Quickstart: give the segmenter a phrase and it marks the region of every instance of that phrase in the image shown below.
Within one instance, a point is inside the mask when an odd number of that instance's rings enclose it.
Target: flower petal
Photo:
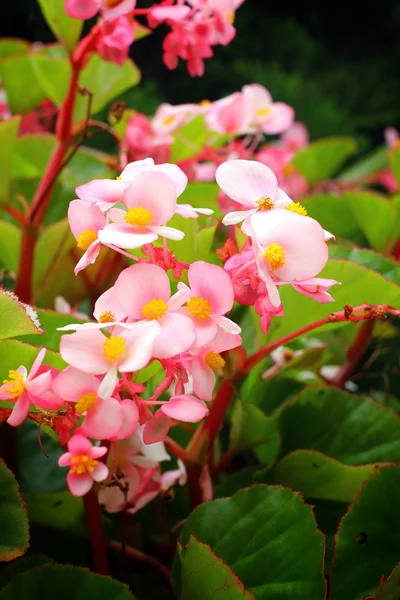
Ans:
[[[94,439],[101,440],[110,438],[116,436],[121,427],[123,422],[123,415],[119,401],[113,398],[105,399],[98,397],[95,406],[87,411],[82,427],[82,432],[89,437]]]
[[[274,201],[277,191],[278,186],[276,177],[272,171],[265,165],[257,161],[239,160],[230,160],[219,166],[216,173],[216,180],[220,188],[232,199],[246,207],[251,208],[256,208],[255,202],[265,196]]]
[[[87,472],[83,474],[79,475],[78,474],[69,472],[67,475],[67,482],[70,492],[75,496],[79,497],[83,496],[91,490],[93,483],[93,479],[89,473]]]
[[[11,415],[8,417],[7,422],[8,424],[14,427],[20,425],[24,421],[27,416],[29,412],[30,404],[30,398],[28,393],[23,393],[16,401],[12,410]]]
[[[155,321],[136,323],[137,327],[124,332],[123,336],[126,341],[127,349],[119,363],[118,367],[121,372],[135,372],[145,367],[153,356],[153,348],[154,342],[161,330],[159,323]]]
[[[106,223],[106,218],[97,205],[79,200],[74,200],[70,202],[68,212],[68,218],[71,230],[76,239],[84,230],[94,230],[96,232],[104,227]]]
[[[99,180],[93,180],[90,182],[77,187],[75,191],[80,199],[90,203],[94,203],[103,202],[112,204],[113,203],[117,203],[122,201],[122,196],[124,191],[129,184],[129,182],[118,180],[101,179]]]
[[[92,477],[94,481],[99,482],[103,481],[107,478],[109,471],[106,465],[103,463],[99,461],[95,466],[93,471],[92,473]]]
[[[88,373],[101,374],[108,372],[110,365],[104,354],[104,344],[106,340],[105,336],[98,330],[91,330],[89,331],[77,331],[77,333],[62,335],[60,345],[60,354],[65,361],[76,368]]]
[[[165,359],[170,358],[188,350],[194,342],[196,335],[195,326],[192,320],[187,316],[171,312],[167,312],[160,321],[161,329],[159,335],[155,338],[153,348],[153,354],[154,358]]]
[[[176,193],[174,184],[168,176],[161,172],[156,172],[152,171],[144,171],[138,174],[129,186],[124,193],[123,202],[128,209],[138,207],[146,209],[151,212],[152,218],[150,225],[164,225],[173,216],[176,206]]]
[[[138,248],[148,243],[154,242],[158,237],[156,233],[150,231],[146,228],[139,228],[126,224],[110,224],[105,226],[105,228],[99,232],[99,240],[106,245],[113,245],[119,248],[126,249],[131,249]]]
[[[204,404],[204,403],[193,396],[189,395],[179,395],[172,398],[166,403],[162,405],[160,410],[170,417],[180,421],[196,423],[205,417],[208,413],[208,409]]]
[[[170,296],[170,284],[168,276],[162,268],[156,265],[144,263],[139,263],[124,270],[119,276],[114,287],[117,296],[122,309],[126,315],[133,319],[143,319],[142,310],[147,303],[155,299],[161,299],[168,303]]]
[[[216,380],[216,376],[214,372],[205,362],[201,357],[195,357],[194,355],[192,362],[193,390],[198,398],[204,401],[211,401]]]
[[[197,261],[191,265],[188,271],[188,277],[190,286],[194,296],[203,298],[209,302],[212,309],[213,314],[222,315],[231,310],[234,298],[234,292],[230,277],[224,269],[216,265],[210,264],[203,261]]]

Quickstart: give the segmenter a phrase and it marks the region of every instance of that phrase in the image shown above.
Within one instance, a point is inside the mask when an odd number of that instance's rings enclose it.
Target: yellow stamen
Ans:
[[[82,414],[91,408],[96,404],[97,398],[97,394],[94,392],[89,392],[82,395],[78,400],[75,405],[75,413]]]
[[[161,319],[164,315],[167,310],[168,310],[168,306],[163,299],[153,299],[144,306],[141,313],[146,319],[150,320],[154,320]]]
[[[235,16],[233,12],[232,11],[228,11],[227,14],[227,18],[230,24],[233,24],[234,22]]]
[[[99,317],[98,321],[101,323],[110,323],[115,321],[115,317],[113,313],[110,311],[104,311]]]
[[[97,234],[95,230],[91,229],[87,229],[82,232],[77,238],[77,247],[81,248],[82,250],[86,251],[89,247],[97,238]]]
[[[168,116],[163,119],[163,124],[166,128],[167,127],[173,123],[174,123],[175,119],[175,117],[173,116]]]
[[[224,368],[225,364],[226,364],[225,360],[221,357],[221,355],[213,351],[208,351],[210,352],[207,352],[204,358],[206,363],[213,371],[217,371],[223,368]]]
[[[151,212],[145,208],[141,207],[136,207],[134,208],[130,208],[125,215],[124,218],[127,223],[134,226],[144,227],[150,224],[153,218],[153,216]]]
[[[106,3],[107,8],[111,8],[116,6],[120,4],[123,0],[105,0],[105,5]]]
[[[286,211],[287,210],[296,213],[302,216],[307,216],[307,210],[298,202],[295,203],[293,202],[284,207]]]
[[[200,107],[205,108],[211,105],[211,102],[207,99],[203,99],[205,100],[202,100],[199,104]]]
[[[71,458],[72,465],[70,468],[70,473],[75,474],[81,475],[87,472],[92,473],[94,470],[95,466],[98,462],[97,460],[90,458],[86,455],[79,455]]]
[[[268,116],[271,112],[271,109],[268,107],[259,107],[256,111],[256,116],[260,118]]]
[[[274,205],[273,201],[268,197],[264,196],[255,202],[259,209],[262,210],[269,210],[273,209]]]
[[[269,263],[272,270],[275,270],[285,265],[285,253],[283,247],[275,243],[271,243],[264,251],[264,256]]]
[[[211,306],[207,300],[200,297],[191,297],[186,304],[186,308],[192,317],[198,318],[202,320],[205,320],[209,318],[212,312]]]
[[[113,363],[125,352],[126,348],[125,340],[121,337],[112,335],[104,341],[104,354],[107,360],[111,363]]]
[[[122,179],[122,177],[121,176],[117,176],[116,179],[116,180],[121,181]]]
[[[295,168],[293,164],[291,163],[287,163],[283,168],[283,174],[285,177],[289,177],[295,172]]]
[[[19,397],[23,393],[25,386],[24,379],[23,375],[14,370],[9,370],[9,375],[8,373],[9,379],[3,380],[3,387],[4,385],[3,391],[9,395],[9,399],[14,399]]]

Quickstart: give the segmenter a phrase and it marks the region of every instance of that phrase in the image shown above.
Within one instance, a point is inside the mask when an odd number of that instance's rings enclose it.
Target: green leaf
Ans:
[[[253,403],[260,407],[265,415],[271,416],[279,407],[290,399],[296,394],[301,391],[304,386],[302,383],[285,377],[280,377],[277,379],[269,379],[265,380],[260,377],[265,371],[265,365],[262,363],[252,369],[242,385],[240,392],[241,397],[245,399],[252,399]]]
[[[289,490],[278,487],[256,485],[250,488],[237,492],[233,497],[214,500],[200,506],[191,514],[180,536],[180,543],[184,549],[189,542],[191,533],[200,541],[209,545],[215,554],[227,564],[250,592],[259,600],[279,600],[286,598],[293,600],[323,600],[325,596],[325,582],[322,574],[324,546],[323,535],[318,531],[311,507],[305,504],[299,495]],[[175,591],[179,594],[181,580],[177,558],[174,565],[172,576]]]
[[[281,452],[282,456],[299,449],[314,449],[349,465],[363,465],[380,461],[400,461],[400,420],[394,412],[367,398],[355,396],[331,387],[316,386],[307,388],[282,408],[279,419],[279,427],[281,435]]]
[[[189,182],[185,190],[179,198],[179,203],[183,204],[187,203],[196,208],[208,208],[214,210],[214,215],[218,220],[222,214],[218,204],[217,199],[219,189],[216,183],[200,182]]]
[[[195,244],[196,260],[209,261],[210,255],[215,234],[217,225],[213,225],[213,226],[202,228],[198,233],[195,239]]]
[[[364,191],[355,191],[353,192],[346,192],[343,197],[349,204],[353,211],[354,217],[370,244],[375,250],[382,251],[391,247],[391,238],[397,219],[397,212],[394,204],[381,195],[375,193]]]
[[[400,592],[400,565],[398,565],[387,579],[383,578],[381,580],[378,588],[376,592],[376,600],[398,600]]]
[[[395,533],[400,530],[400,517],[398,509],[400,484],[400,468],[384,468],[368,481],[363,488],[356,502],[351,506],[341,522],[335,538],[336,545],[331,580],[331,600],[359,600],[366,595],[374,593],[382,576],[389,576],[391,572],[397,565],[400,554],[400,542]]]
[[[389,163],[398,184],[400,185],[400,149],[396,149],[394,150],[389,152],[388,155]]]
[[[296,168],[307,180],[311,185],[332,177],[337,171],[347,158],[356,152],[357,148],[355,140],[349,137],[332,137],[313,142],[307,147],[296,154],[292,162]]]
[[[49,26],[56,37],[59,40],[65,45],[70,52],[74,49],[79,39],[83,25],[83,21],[78,19],[73,18],[68,15],[65,10],[65,4],[64,0],[38,0],[44,17]]]
[[[38,353],[38,348],[16,340],[2,340],[0,343],[0,382],[7,378],[9,370],[18,368],[21,365],[25,366],[29,371]],[[59,354],[48,350],[44,358],[43,364],[55,367],[61,370],[67,365],[62,359]]]
[[[16,54],[0,59],[0,76],[7,95],[7,100],[12,112],[15,113],[25,114],[36,108],[40,102],[46,98],[46,93],[38,82],[30,54]]]
[[[231,419],[231,425],[229,451],[234,454],[260,446],[255,452],[262,463],[268,465],[272,463],[278,455],[280,444],[280,438],[276,420],[268,417],[254,404],[237,400],[233,408]]]
[[[17,55],[25,54],[29,51],[30,45],[27,41],[17,38],[0,38],[0,59],[10,56]]]
[[[12,157],[17,134],[21,119],[18,115],[6,121],[0,121],[0,203],[6,203],[9,198],[9,186],[11,171]]]
[[[400,285],[400,267],[397,262],[372,250],[362,249],[355,247],[332,245],[329,249],[329,254],[331,258],[340,259],[344,259],[358,264],[381,274],[388,280],[393,281],[399,285]]]
[[[53,564],[54,560],[47,556],[40,554],[36,555],[30,555],[14,560],[3,568],[0,573],[0,590],[4,588],[12,579],[15,575],[19,574],[36,567],[46,564]]]
[[[56,330],[59,328],[74,323],[79,323],[82,321],[71,315],[58,313],[51,310],[38,309],[37,311],[44,333],[38,338],[31,336],[24,336],[22,341],[58,352],[61,338],[66,332]]]
[[[14,224],[4,221],[0,221],[0,260],[2,265],[7,269],[14,273],[16,273],[18,269],[21,237],[21,231]]]
[[[339,180],[344,181],[351,181],[374,174],[379,171],[388,166],[387,150],[387,146],[381,146],[370,153],[343,171],[340,175]]]
[[[249,592],[244,590],[243,584],[223,561],[215,555],[209,546],[198,541],[194,536],[190,536],[189,542],[184,551],[178,545],[177,558],[180,562],[180,572],[181,578],[179,600],[238,600],[246,598],[255,600],[255,597]]]
[[[21,497],[19,491],[18,485],[13,475],[2,460],[0,460],[0,557],[0,561],[10,561],[24,554],[28,548],[29,542],[28,523],[26,511]]]
[[[321,224],[323,228],[332,232],[336,238],[342,238],[345,240],[349,240],[359,245],[365,245],[366,240],[359,226],[349,202],[343,196],[335,196],[328,194],[318,194],[306,198],[302,198],[301,202],[307,210],[309,216],[315,219]]]
[[[285,308],[285,317],[277,319],[269,339],[274,340],[294,331],[319,319],[325,317],[331,312],[341,310],[346,303],[355,307],[366,303],[377,304],[389,304],[395,307],[400,307],[400,287],[396,284],[387,280],[381,275],[357,264],[341,260],[330,259],[321,273],[321,277],[331,278],[341,282],[342,286],[335,286],[330,290],[335,302],[328,305],[321,305],[309,298],[303,296],[286,286],[280,287],[280,294],[282,303]],[[324,326],[323,331],[347,325],[345,323],[331,323]]]
[[[326,500],[349,503],[354,501],[361,486],[369,477],[382,467],[382,463],[359,466],[349,466],[342,463],[317,451],[309,450],[297,450],[285,456],[275,467],[272,476],[272,482],[291,488],[302,493],[305,498]]]
[[[174,163],[188,159],[196,155],[202,150],[210,135],[205,123],[204,116],[198,115],[178,129],[174,134],[174,141],[171,147],[171,155],[170,160]]]
[[[110,578],[91,573],[88,569],[64,565],[44,565],[16,576],[0,593],[0,600],[26,600],[29,596],[29,600],[42,600],[55,597],[59,600],[114,600],[132,600],[133,598],[127,586]]]
[[[12,164],[12,169],[11,173],[13,179],[39,179],[42,175],[56,144],[56,140],[54,136],[49,134],[26,134],[16,139]]]
[[[71,72],[71,68],[67,58],[57,58],[47,54],[37,54],[30,54],[30,61],[37,83],[46,97],[50,98],[54,104],[59,107],[64,100],[66,95]]]
[[[29,306],[20,302],[14,294],[5,292],[0,289],[0,340],[31,334],[41,334],[42,330],[35,311]]]
[[[52,493],[34,492],[24,492],[23,497],[26,504],[30,523],[72,533],[85,538],[87,537],[87,528],[84,515],[84,511],[82,499],[71,495],[70,491],[61,491]]]

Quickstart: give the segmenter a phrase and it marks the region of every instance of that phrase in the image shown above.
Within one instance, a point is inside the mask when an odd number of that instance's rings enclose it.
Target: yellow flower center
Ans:
[[[93,459],[86,455],[79,455],[71,458],[72,465],[70,468],[70,473],[75,474],[81,475],[87,472],[92,473],[98,461]]]
[[[25,386],[23,375],[14,370],[9,370],[9,379],[4,380],[3,383],[4,386],[3,391],[9,395],[9,399],[14,399],[19,397],[23,393]]]
[[[271,109],[268,107],[259,107],[256,111],[256,116],[260,118],[268,116],[271,112]]]
[[[111,336],[105,340],[104,345],[104,354],[107,360],[111,363],[113,363],[125,352],[126,348],[125,340],[119,336]]]
[[[161,319],[165,313],[168,309],[168,305],[164,301],[163,299],[153,299],[144,306],[141,312],[144,317],[149,320],[154,320]]]
[[[121,181],[122,179],[122,177],[121,176],[117,176],[116,179],[116,180]]]
[[[204,358],[206,363],[213,371],[217,371],[223,368],[224,368],[225,364],[226,364],[225,360],[221,357],[221,355],[213,351],[208,351],[210,352],[207,352]]]
[[[275,243],[271,243],[264,251],[264,256],[269,263],[272,270],[275,270],[285,265],[285,253],[283,247]]]
[[[274,204],[272,200],[268,197],[264,196],[255,202],[257,206],[260,210],[270,210],[274,208]]]
[[[284,207],[286,211],[287,210],[296,213],[302,216],[307,216],[307,210],[298,202],[295,203],[293,202]]]
[[[175,119],[175,117],[173,116],[168,116],[163,119],[163,125],[167,127],[173,123],[174,123]]]
[[[125,222],[131,225],[135,226],[144,227],[150,224],[153,218],[152,213],[148,209],[141,207],[136,207],[134,208],[130,208],[124,216]]]
[[[293,164],[291,163],[287,163],[283,168],[283,174],[285,177],[289,177],[290,176],[295,172],[295,168]]]
[[[230,24],[233,24],[234,22],[235,16],[233,12],[232,11],[228,11],[227,14],[227,18]]]
[[[82,395],[78,400],[75,405],[75,410],[77,414],[82,414],[91,408],[96,404],[97,398],[97,394],[94,392],[89,392]]]
[[[97,234],[95,230],[91,229],[87,229],[82,232],[77,238],[77,247],[85,251],[89,248],[92,243],[97,239]]]
[[[105,0],[105,3],[108,8],[111,8],[116,6],[120,4],[123,0]]]
[[[211,102],[207,99],[203,99],[205,100],[202,100],[199,104],[200,107],[205,108],[211,105]]]
[[[192,317],[198,318],[202,320],[205,320],[209,318],[212,312],[211,306],[207,300],[201,297],[191,297],[186,304],[186,308]]]
[[[110,323],[115,321],[115,317],[113,313],[110,311],[104,311],[99,317],[98,321],[101,323]]]

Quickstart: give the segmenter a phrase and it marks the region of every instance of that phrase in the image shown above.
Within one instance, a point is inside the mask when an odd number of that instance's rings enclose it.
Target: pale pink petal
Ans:
[[[288,129],[294,123],[294,112],[293,108],[286,104],[280,102],[276,102],[270,107],[271,111],[266,122],[262,126],[262,131],[267,134],[272,135],[281,133]]]
[[[124,210],[120,208],[111,208],[108,212],[108,216],[111,221],[118,224],[126,224],[125,218],[126,214],[126,210]]]
[[[16,370],[16,372],[22,375],[24,380],[26,380],[28,376],[28,374],[27,370],[25,366],[21,365]],[[37,360],[36,358],[35,360]]]
[[[188,204],[177,204],[175,212],[180,215],[186,218],[197,218],[199,214],[207,215],[208,216],[213,214],[213,210],[204,208],[195,208]]]
[[[30,399],[29,394],[24,392],[20,397],[16,400],[10,416],[8,417],[7,422],[10,425],[14,427],[20,425],[24,421],[27,416],[29,412],[30,404]]]
[[[83,436],[79,434],[74,434],[70,439],[68,443],[68,450],[71,454],[76,455],[86,455],[90,453],[92,449],[92,445],[90,441]]]
[[[52,376],[50,371],[48,371],[40,375],[39,375],[33,379],[26,381],[25,388],[27,392],[36,396],[40,396],[49,390],[52,385]]]
[[[204,403],[193,396],[187,395],[179,395],[172,398],[166,403],[162,405],[160,410],[170,417],[177,420],[196,423],[205,417],[208,413],[208,409],[204,404]]]
[[[119,370],[122,372],[134,372],[144,368],[153,356],[153,348],[154,342],[161,330],[159,323],[155,321],[137,323],[136,330],[132,329],[123,335],[127,345],[127,349],[119,363]]]
[[[105,21],[112,21],[120,17],[129,13],[135,8],[136,4],[136,0],[121,0],[118,2],[109,2],[109,0],[101,0],[101,4],[102,16]]]
[[[119,402],[113,398],[104,399],[99,397],[96,402],[95,406],[87,411],[82,427],[83,433],[91,438],[101,440],[116,436],[122,425],[123,414]]]
[[[124,399],[120,404],[120,408],[122,413],[122,424],[120,429],[115,436],[109,439],[115,440],[120,439],[125,439],[129,437],[134,434],[137,428],[139,416],[138,408],[136,403],[128,399]]]
[[[92,446],[90,453],[90,457],[93,459],[98,459],[104,456],[107,452],[107,447],[103,446]]]
[[[213,319],[219,327],[229,334],[239,334],[241,333],[241,329],[235,322],[228,318],[223,316],[218,315],[213,317]]]
[[[188,277],[193,296],[200,297],[208,301],[214,314],[222,315],[231,310],[234,299],[234,292],[230,277],[224,269],[216,265],[210,264],[203,261],[197,261],[191,265],[188,271]]]
[[[99,482],[103,481],[107,478],[109,471],[106,465],[103,463],[99,461],[95,466],[93,471],[91,475],[94,481]]]
[[[75,267],[74,270],[75,276],[82,270],[86,268],[89,264],[93,264],[97,258],[100,252],[100,248],[101,244],[99,239],[96,239],[89,247],[87,251],[83,255]]]
[[[114,285],[101,295],[97,300],[95,304],[93,315],[96,320],[100,320],[99,319],[101,315],[107,312],[111,312],[114,317],[114,320],[118,322],[122,320],[127,316],[126,312],[122,309],[119,298],[119,295]]]
[[[69,489],[73,495],[78,497],[83,496],[91,490],[93,483],[93,479],[89,473],[87,472],[83,474],[79,475],[78,474],[69,472],[67,475],[67,482]]]
[[[62,467],[69,466],[70,466],[71,462],[71,458],[74,456],[69,452],[65,452],[67,453],[62,454],[58,460],[58,466]]]
[[[99,386],[99,379],[91,374],[83,372],[73,367],[69,366],[54,379],[52,386],[54,391],[62,398],[67,401],[73,402],[78,400],[83,394],[90,392],[95,392],[96,394]]]
[[[266,88],[259,84],[248,84],[250,85],[245,85],[242,89],[243,96],[250,102],[252,106],[255,110],[259,108],[269,108],[272,103],[272,97]]]
[[[141,263],[133,266],[126,269],[120,274],[114,287],[117,296],[122,309],[131,319],[143,319],[142,310],[147,303],[155,299],[161,299],[168,303],[170,296],[170,284],[168,276],[164,270],[160,267],[152,264]]]
[[[123,201],[125,205],[128,209],[138,207],[144,208],[150,211],[153,217],[150,225],[163,225],[173,216],[176,206],[176,192],[174,184],[168,176],[164,173],[151,170],[139,173],[124,192]]]
[[[154,242],[158,237],[156,233],[150,231],[146,228],[140,228],[144,231],[140,233],[140,229],[127,224],[110,224],[105,226],[105,228],[99,232],[99,240],[106,245],[113,245],[119,248],[126,249],[133,249],[141,247],[145,244]]]
[[[46,348],[42,348],[37,355],[32,366],[29,374],[26,378],[26,373],[22,372],[21,373],[27,381],[31,380],[37,373],[42,364],[44,357],[46,353]],[[22,368],[26,371],[25,367]]]
[[[171,423],[171,419],[167,416],[159,409],[151,420],[147,421],[144,427],[143,432],[143,442],[148,445],[151,444],[164,441],[167,435],[170,428]]]
[[[189,299],[191,297],[192,293],[190,289],[185,283],[179,282],[177,288],[178,286],[178,291],[172,296],[168,302],[168,306],[170,311],[175,311],[182,307],[182,305],[186,303]]]
[[[292,201],[292,200],[282,189],[278,188],[275,204],[275,208],[284,208],[293,202]]]
[[[170,358],[188,350],[194,342],[196,334],[195,330],[195,326],[193,322],[189,317],[180,314],[167,312],[160,321],[161,327],[160,334],[155,338],[153,348],[153,356],[156,358],[165,359]]]
[[[104,374],[109,370],[110,364],[104,354],[104,344],[106,340],[105,336],[98,330],[92,330],[88,331],[78,331],[75,333],[62,336],[60,344],[60,353],[63,359],[72,366],[89,373],[98,374]]]
[[[70,16],[77,19],[82,19],[84,20],[89,19],[96,15],[99,9],[99,0],[66,0],[65,5],[65,12]]]
[[[109,398],[113,393],[118,382],[118,368],[115,364],[110,367],[108,372],[105,375],[98,389],[98,395],[103,398]]]
[[[197,397],[205,401],[211,401],[216,380],[216,376],[214,372],[201,357],[195,357],[194,355],[192,362],[193,390]]]
[[[193,349],[198,349],[209,343],[215,336],[218,330],[217,324],[214,320],[210,319],[203,321],[199,319],[194,319],[195,325],[195,330],[196,336],[195,340],[193,344]]]
[[[246,207],[251,208],[256,208],[256,202],[266,196],[274,202],[278,187],[276,176],[267,166],[257,161],[239,160],[230,160],[219,166],[216,173],[216,180],[220,188],[232,199]]]
[[[181,231],[174,228],[169,227],[165,226],[149,226],[148,229],[153,232],[160,236],[177,241],[181,241],[184,238],[185,234]]]
[[[243,221],[254,213],[256,209],[250,209],[252,210],[234,211],[226,214],[223,219],[222,222],[225,226],[234,225]]]
[[[101,202],[113,204],[121,202],[123,193],[129,183],[129,182],[118,180],[101,179],[99,180],[93,180],[90,182],[77,187],[75,191],[80,199],[92,203],[97,203]]]
[[[146,159],[135,161],[130,163],[125,167],[120,176],[121,180],[126,181],[131,181],[142,171],[154,167],[154,160],[151,158],[146,158]]]
[[[177,484],[181,486],[185,485],[187,481],[187,474],[185,466],[182,460],[178,458],[178,469],[166,472],[162,474],[161,479],[161,486],[163,490],[166,490]]]
[[[96,232],[104,227],[106,223],[106,218],[97,205],[79,200],[74,200],[70,202],[68,212],[68,218],[71,230],[76,239],[83,231],[90,229],[96,231]]]
[[[219,329],[217,334],[213,340],[209,343],[205,351],[212,350],[217,353],[224,352],[239,346],[242,344],[242,339],[239,335],[230,333],[222,329]]]

